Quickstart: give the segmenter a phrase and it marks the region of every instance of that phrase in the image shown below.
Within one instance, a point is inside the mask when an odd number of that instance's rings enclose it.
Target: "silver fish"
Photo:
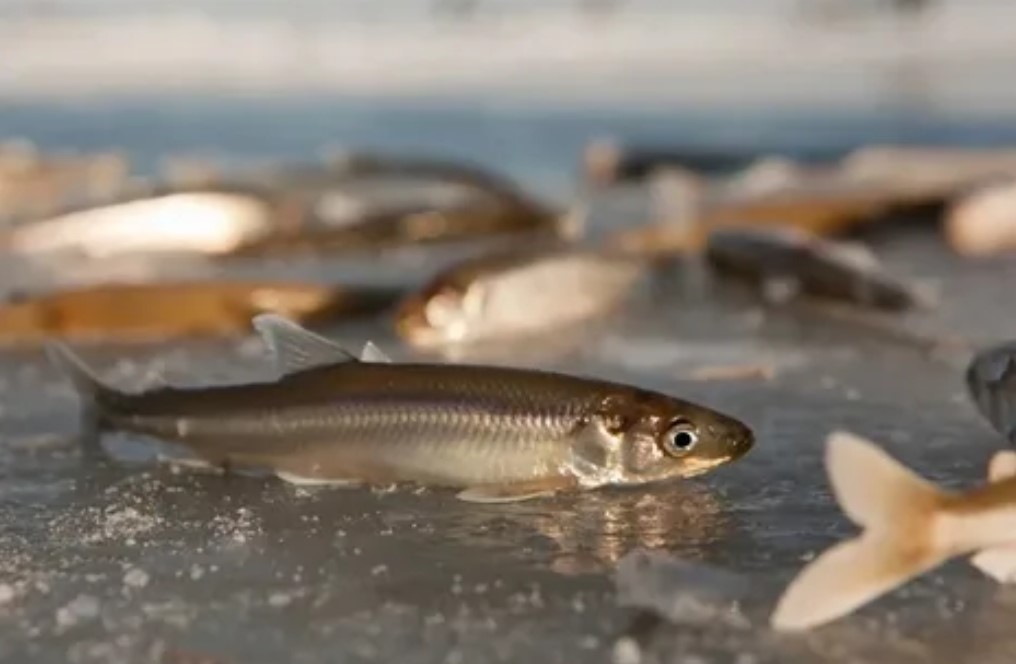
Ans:
[[[359,360],[332,342],[276,315],[264,314],[253,321],[277,359],[282,375],[277,381],[190,389],[166,387],[129,395],[104,384],[64,345],[49,346],[51,359],[72,379],[99,430],[117,430],[147,435],[184,445],[205,461],[224,467],[266,467],[284,479],[304,482],[356,484],[405,482],[461,488],[460,499],[499,503],[608,485],[634,485],[699,474],[743,456],[754,445],[751,429],[734,418],[670,396],[615,383],[535,370],[460,365],[391,363],[371,344]]]
[[[396,322],[397,331],[408,343],[423,347],[533,334],[557,326],[587,319],[608,311],[622,301],[646,272],[646,262],[629,256],[584,250],[565,249],[540,251],[512,250],[465,261],[439,274],[418,292],[408,297],[400,304]]]

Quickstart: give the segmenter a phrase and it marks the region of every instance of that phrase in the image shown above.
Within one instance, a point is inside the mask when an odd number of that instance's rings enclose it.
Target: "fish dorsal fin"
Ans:
[[[370,341],[367,341],[364,346],[359,359],[362,362],[377,363],[392,363],[392,359],[380,349],[377,345]]]
[[[252,324],[272,354],[278,369],[283,376],[320,366],[359,361],[356,357],[334,342],[276,314],[262,314],[252,318]]]

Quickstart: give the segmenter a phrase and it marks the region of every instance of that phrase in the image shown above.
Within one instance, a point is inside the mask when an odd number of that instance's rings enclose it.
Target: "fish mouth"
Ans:
[[[746,425],[740,425],[737,432],[730,438],[728,443],[729,455],[727,461],[734,461],[744,456],[753,448],[755,441],[753,432]]]

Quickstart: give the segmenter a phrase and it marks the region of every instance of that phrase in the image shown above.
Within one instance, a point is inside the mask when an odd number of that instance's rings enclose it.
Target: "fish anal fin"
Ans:
[[[358,479],[346,478],[331,478],[304,476],[294,473],[280,470],[276,470],[275,475],[286,483],[304,487],[321,487],[354,488],[363,485],[363,481]]]
[[[462,501],[478,503],[502,503],[517,502],[550,496],[569,487],[570,483],[561,479],[504,484],[489,484],[470,487],[459,492],[456,497]]]
[[[971,563],[985,574],[1001,583],[1011,583],[1016,582],[1016,544],[1007,546],[999,546],[982,550],[971,558]]]
[[[261,314],[252,318],[252,324],[274,357],[277,368],[282,375],[288,375],[316,367],[334,364],[358,361],[356,357],[334,342],[276,314]]]
[[[198,457],[187,457],[173,456],[158,454],[156,457],[157,462],[167,465],[174,471],[187,469],[186,470],[219,475],[225,474],[226,470],[222,464],[217,463]]]

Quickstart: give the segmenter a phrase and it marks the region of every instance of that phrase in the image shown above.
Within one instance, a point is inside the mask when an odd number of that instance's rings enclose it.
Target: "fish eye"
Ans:
[[[662,442],[664,451],[671,456],[681,456],[685,455],[693,449],[697,445],[699,438],[697,427],[687,420],[676,420],[668,429],[665,433]]]

